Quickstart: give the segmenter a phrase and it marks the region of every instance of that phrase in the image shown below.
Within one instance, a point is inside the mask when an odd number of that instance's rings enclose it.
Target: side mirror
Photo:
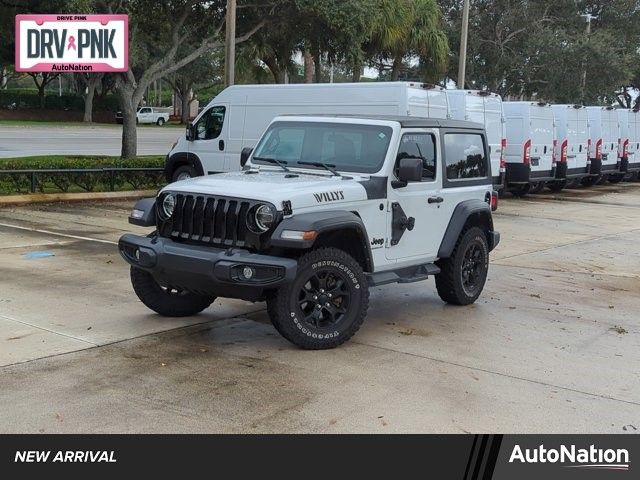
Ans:
[[[422,177],[423,167],[423,163],[422,159],[416,158],[402,158],[399,163],[398,180],[402,182],[404,187],[409,182],[417,182],[421,181]]]
[[[192,122],[189,122],[186,128],[186,140],[189,141],[193,141],[195,138],[195,128]]]
[[[240,163],[241,167],[244,167],[248,160],[254,148],[250,147],[244,147],[241,151],[240,159]]]

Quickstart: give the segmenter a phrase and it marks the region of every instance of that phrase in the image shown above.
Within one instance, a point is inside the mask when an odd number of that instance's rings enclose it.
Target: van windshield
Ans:
[[[312,168],[322,168],[302,164],[308,162],[320,162],[341,171],[364,173],[375,173],[382,168],[393,130],[388,126],[311,122],[278,122],[271,125],[255,149],[252,162],[258,164],[272,164],[274,160],[289,167]]]

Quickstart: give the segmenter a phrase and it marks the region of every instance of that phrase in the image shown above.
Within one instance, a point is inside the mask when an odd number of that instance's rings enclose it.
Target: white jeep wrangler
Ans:
[[[200,177],[169,184],[155,198],[138,201],[129,219],[133,224],[157,228],[150,236],[124,235],[119,242],[120,253],[131,266],[131,281],[140,301],[157,313],[168,316],[190,316],[207,308],[217,296],[267,302],[268,311],[275,328],[287,339],[305,349],[335,348],[356,333],[367,313],[370,286],[421,281],[434,274],[439,295],[445,302],[464,306],[478,299],[486,280],[490,251],[499,243],[499,234],[494,230],[491,211],[497,206],[497,193],[492,190],[489,149],[483,126],[470,122],[410,117],[316,116],[276,116],[254,150],[243,150],[244,171]]]

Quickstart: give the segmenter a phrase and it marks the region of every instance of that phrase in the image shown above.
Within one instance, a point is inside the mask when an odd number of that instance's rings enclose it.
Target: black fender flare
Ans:
[[[182,165],[190,165],[194,167],[200,176],[204,176],[204,172],[202,164],[199,158],[196,154],[189,152],[178,152],[166,157],[164,174],[168,182],[172,182],[172,177],[175,170]]]
[[[281,221],[275,229],[271,237],[270,247],[293,249],[308,249],[312,248],[317,238],[324,233],[347,229],[355,231],[361,241],[367,263],[366,267],[371,271],[373,264],[370,244],[366,228],[361,218],[353,212],[329,210],[330,211],[314,212],[306,213],[292,216]],[[282,239],[281,235],[284,230],[303,231],[314,231],[318,232],[318,236],[312,240],[298,240]]]
[[[486,202],[478,199],[474,199],[461,202],[455,208],[444,235],[438,251],[438,258],[449,258],[453,251],[460,235],[470,217],[476,216],[480,217],[487,225],[488,231],[487,240],[489,243],[489,251],[494,248],[492,236],[488,233],[493,231],[493,224],[490,205]]]
[[[131,214],[128,218],[129,223],[139,226],[147,227],[156,226],[156,197],[151,197],[149,198],[144,198],[137,201],[133,209],[137,214],[134,218]]]

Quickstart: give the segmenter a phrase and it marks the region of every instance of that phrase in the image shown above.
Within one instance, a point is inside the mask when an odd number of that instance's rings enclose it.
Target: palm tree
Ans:
[[[449,51],[447,38],[441,26],[442,18],[442,13],[435,0],[377,0],[377,13],[372,32],[369,52],[392,61],[391,80],[398,80],[403,60],[408,55],[418,55],[440,73],[446,69]]]

